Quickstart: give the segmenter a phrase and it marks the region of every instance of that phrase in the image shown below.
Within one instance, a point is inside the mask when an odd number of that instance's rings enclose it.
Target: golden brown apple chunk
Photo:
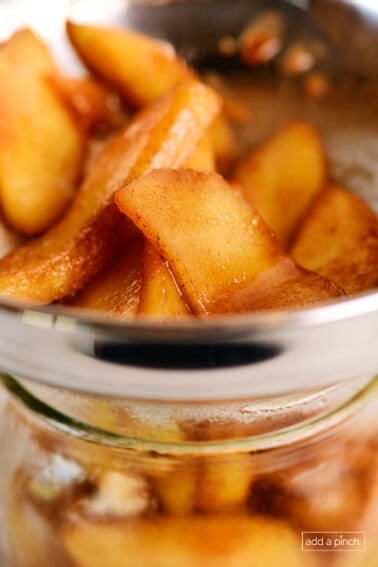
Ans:
[[[28,29],[19,32],[0,48],[0,195],[3,212],[8,224],[24,235],[34,235],[44,230],[60,217],[73,197],[80,173],[84,155],[83,137],[66,108],[47,83],[46,73],[54,73],[54,66],[46,48],[40,39]]]
[[[120,101],[116,95],[109,90],[101,83],[90,77],[72,78],[56,73],[47,77],[48,81],[71,113],[75,120],[78,120],[80,126],[86,130],[90,130],[98,126],[113,128],[120,127],[126,118],[122,115]]]
[[[292,250],[292,256],[301,265],[325,276],[340,286],[348,293],[353,294],[372,288],[378,284],[378,216],[369,206],[356,196],[340,186],[333,185],[326,188],[312,206],[295,240]]]
[[[121,244],[122,248],[118,250],[116,258],[106,270],[100,274],[72,299],[65,303],[73,307],[103,312],[117,316],[131,316],[135,314],[139,303],[142,279],[143,238],[139,235],[129,238],[127,233],[124,240]],[[116,248],[120,248],[119,243]]]
[[[0,261],[0,293],[26,298],[41,303],[48,303],[74,293],[80,289],[106,265],[112,252],[111,239],[114,234],[114,228],[120,216],[112,201],[115,189],[156,167],[179,167],[185,164],[219,109],[219,99],[213,91],[196,80],[184,83],[171,93],[156,102],[134,118],[130,125],[111,142],[97,159],[71,207],[62,220],[42,237],[16,250]]]
[[[149,104],[158,97],[167,93],[176,85],[187,79],[195,76],[195,71],[176,55],[172,47],[160,41],[130,30],[96,27],[67,22],[67,32],[72,44],[84,62],[94,73],[116,89],[127,102],[137,108],[141,108]],[[237,151],[235,138],[232,130],[224,116],[219,116],[214,122],[210,134],[212,146],[215,152],[215,159],[221,172],[228,171],[235,160]]]
[[[326,179],[326,169],[325,157],[321,142],[315,130],[307,123],[295,122],[284,128],[271,138],[260,148],[251,152],[237,167],[233,177],[233,182],[239,184],[245,197],[260,213],[269,226],[274,230],[284,247],[288,247],[298,226],[313,200],[323,187]]]
[[[215,162],[215,156],[213,144],[212,133],[212,127],[199,142],[193,154],[186,164],[186,168],[193,169],[199,171],[215,171],[216,167]]]
[[[121,93],[124,99],[138,108],[150,103],[158,97],[167,93],[179,83],[193,77],[193,73],[181,59],[177,58],[172,47],[162,42],[130,30],[111,28],[103,28],[79,24],[68,21],[67,26],[67,32],[70,40],[85,64],[95,73]]]
[[[164,318],[188,315],[189,311],[164,260],[150,243],[146,242],[144,250],[143,265],[143,282],[138,310],[138,314],[145,315],[155,316]]]
[[[226,517],[155,518],[147,519],[85,523],[81,522],[64,527],[63,534],[65,548],[77,567],[122,567],[127,557],[127,565],[131,567],[198,567],[202,566],[231,567],[281,567],[283,558],[289,567],[303,567],[303,555],[299,538],[284,522],[234,514]],[[305,561],[308,567],[313,565],[311,556]]]
[[[261,218],[222,177],[214,173],[202,173],[191,170],[160,170],[151,172],[116,192],[116,204],[136,225],[159,251],[168,263],[187,303],[195,313],[204,314],[234,312],[247,312],[251,310],[303,305],[339,296],[342,292],[326,279],[301,269],[283,253],[274,235]]]
[[[232,456],[219,456],[213,459],[208,458],[202,462],[202,470],[198,482],[198,489],[196,500],[196,509],[202,512],[209,513],[226,513],[235,512],[246,507],[249,492],[253,477],[253,469],[251,456],[247,454],[236,454]]]

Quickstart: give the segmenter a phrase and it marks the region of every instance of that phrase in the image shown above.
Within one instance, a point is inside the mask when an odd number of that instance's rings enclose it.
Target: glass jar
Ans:
[[[318,394],[289,396],[276,400],[178,405],[102,398],[73,394],[4,377],[3,381],[8,393],[4,404],[1,434],[1,517],[6,528],[2,538],[4,567],[50,567],[53,556],[55,567],[194,566],[278,567],[283,562],[291,567],[311,566],[364,567],[376,565],[378,560],[378,486],[377,451],[378,427],[376,399],[377,380],[330,388]],[[48,398],[56,400],[55,407],[45,402]]]
[[[141,320],[119,323],[55,306],[37,310],[1,301],[0,315],[0,367],[6,394],[0,393],[0,567],[276,567],[375,567],[378,563],[377,380],[371,379],[377,371],[378,292],[372,292],[337,303],[294,312],[283,311],[169,324]],[[257,72],[253,102],[254,130],[240,142],[254,145],[288,119],[305,119],[316,126],[324,138],[332,176],[375,205],[378,201],[377,138],[377,17],[373,4],[359,0],[296,0],[261,2],[237,0],[177,2],[109,0],[60,0],[50,4],[36,0],[1,0],[0,5],[0,40],[20,25],[33,23],[71,70],[72,61],[60,42],[68,5],[82,21],[110,24],[125,23],[168,40],[181,42],[180,51],[196,61],[215,47],[229,47],[230,25],[238,33],[259,10],[280,10],[286,26],[285,50],[293,41],[316,49],[315,76],[284,76],[280,60]],[[250,100],[249,78],[238,86],[238,95]],[[196,25],[188,25],[190,11],[198,3]],[[221,60],[229,74],[231,60]],[[193,29],[201,46],[193,45]]]

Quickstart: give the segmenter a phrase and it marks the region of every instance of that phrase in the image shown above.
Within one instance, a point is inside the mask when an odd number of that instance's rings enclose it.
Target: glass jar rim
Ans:
[[[255,452],[263,450],[288,447],[297,442],[301,442],[325,436],[353,416],[370,403],[377,399],[378,387],[378,376],[376,376],[348,399],[323,414],[314,416],[303,422],[275,431],[247,437],[215,441],[194,441],[177,442],[146,440],[121,434],[103,429],[97,426],[87,424],[80,420],[66,415],[33,395],[28,389],[14,378],[5,374],[0,374],[0,382],[11,397],[38,420],[43,420],[52,429],[68,435],[78,440],[111,448],[145,454],[158,454],[166,456],[198,456],[227,455],[236,453]]]

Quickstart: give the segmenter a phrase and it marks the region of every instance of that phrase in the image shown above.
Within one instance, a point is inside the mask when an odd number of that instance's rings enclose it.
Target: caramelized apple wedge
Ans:
[[[158,97],[165,94],[181,82],[194,77],[194,73],[189,69],[183,61],[176,57],[173,47],[165,43],[130,30],[83,25],[69,21],[67,25],[67,33],[72,44],[86,65],[96,74],[117,90],[128,102],[138,108],[142,107],[150,103]]]
[[[55,70],[55,66],[48,48],[44,41],[29,28],[21,28],[12,35],[9,40],[0,45],[1,58],[6,58],[9,65],[15,68],[24,68],[27,63],[29,72],[40,74],[48,74]]]
[[[251,152],[237,167],[233,176],[233,182],[240,185],[244,196],[259,212],[267,223],[277,235],[284,247],[288,247],[303,217],[314,199],[324,186],[326,179],[326,165],[324,152],[318,136],[314,129],[308,124],[300,122],[295,122],[282,129],[257,150]]]
[[[195,170],[200,171],[208,171],[208,172],[216,170],[215,157],[212,136],[212,127],[199,142],[193,154],[187,163],[186,168]]]
[[[378,216],[369,206],[356,196],[340,186],[334,185],[326,188],[312,206],[295,240],[292,250],[292,256],[301,265],[322,274],[342,287],[349,294],[358,293],[378,285]]]
[[[160,96],[165,94],[182,81],[195,76],[195,72],[183,60],[176,56],[173,47],[159,40],[128,30],[96,27],[69,22],[67,24],[67,32],[72,44],[83,61],[93,72],[117,90],[127,103],[137,108],[142,108]],[[229,171],[235,160],[237,152],[235,137],[231,128],[223,115],[215,120],[210,135],[217,166],[222,173]]]
[[[181,296],[167,265],[163,259],[150,243],[146,242],[144,251],[143,264],[143,282],[138,310],[138,314],[154,316],[163,318],[189,315],[189,311]]]
[[[78,121],[81,127],[85,130],[91,130],[98,126],[103,126],[111,128],[121,126],[125,120],[121,112],[121,106],[120,101],[116,95],[109,90],[101,83],[90,77],[73,78],[56,73],[47,77],[49,83],[66,106],[71,113],[74,119]]]
[[[0,48],[0,196],[4,216],[11,227],[25,235],[35,235],[46,229],[60,217],[68,205],[74,194],[81,170],[84,154],[84,142],[82,134],[75,124],[66,108],[47,83],[46,72],[54,73],[54,66],[43,42],[28,29],[19,32]]]
[[[171,516],[182,517],[190,515],[194,512],[197,497],[198,485],[198,480],[200,472],[197,460],[190,458],[189,460],[181,459],[176,463],[170,463],[165,466],[148,471],[151,478],[152,486],[152,492],[158,504],[158,506],[166,515]]]
[[[253,462],[249,454],[238,454],[230,456],[225,456],[212,459],[208,458],[202,462],[202,470],[198,482],[196,505],[196,509],[206,513],[214,513],[227,514],[246,508],[253,477]]]
[[[81,187],[73,204],[62,220],[42,237],[19,248],[0,261],[0,293],[26,298],[41,303],[48,303],[74,293],[80,289],[96,275],[107,263],[112,252],[111,240],[115,233],[114,228],[120,216],[113,202],[114,191],[124,183],[130,182],[151,169],[164,166],[179,167],[185,164],[219,109],[219,99],[213,91],[194,79],[184,83],[171,93],[156,102],[134,118],[130,125],[110,143],[96,161],[89,175]]]
[[[224,175],[228,174],[233,167],[238,156],[238,147],[234,132],[225,116],[221,115],[215,119],[211,129],[211,135],[217,170]]]
[[[222,177],[214,173],[202,173],[191,170],[158,170],[144,176],[116,192],[116,204],[135,224],[151,242],[166,260],[188,305],[195,313],[204,314],[234,312],[246,312],[256,309],[302,305],[339,296],[342,292],[332,284],[320,276],[306,272],[298,267],[283,252],[275,237],[262,219]]]
[[[142,279],[143,238],[139,235],[130,238],[128,229],[126,229],[125,241],[111,265],[101,273],[73,298],[65,303],[71,306],[94,311],[98,311],[117,316],[132,316],[136,313],[139,303]]]

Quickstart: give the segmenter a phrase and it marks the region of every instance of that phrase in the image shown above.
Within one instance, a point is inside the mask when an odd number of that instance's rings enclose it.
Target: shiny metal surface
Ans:
[[[291,392],[324,388],[343,380],[373,375],[378,369],[378,291],[373,291],[365,295],[314,308],[291,312],[270,312],[187,323],[157,324],[142,320],[134,323],[118,323],[92,316],[78,318],[76,313],[54,307],[35,309],[3,302],[0,311],[0,368],[8,373],[60,387],[96,393],[135,398],[170,400],[206,400],[273,396]],[[0,40],[21,25],[31,24],[48,40],[65,69],[79,70],[78,62],[63,42],[64,19],[68,14],[75,19],[113,25],[130,25],[175,42],[180,52],[206,66],[210,60],[220,63],[213,53],[223,26],[233,20],[241,25],[248,16],[268,7],[281,10],[290,23],[288,42],[314,34],[324,40],[328,47],[327,56],[321,64],[332,74],[334,93],[327,102],[307,101],[300,90],[295,97],[279,98],[275,89],[280,82],[279,68],[273,65],[271,71],[275,86],[262,92],[265,103],[258,135],[268,134],[282,115],[310,118],[320,128],[330,156],[332,174],[377,206],[378,200],[378,82],[378,6],[375,2],[324,0],[309,2],[292,1],[182,2],[152,6],[153,2],[126,2],[122,0],[60,0],[50,3],[39,0],[0,0]],[[136,345],[171,345],[173,354],[177,345],[208,345],[212,350],[210,363],[197,368],[171,367],[163,362],[151,366],[148,348],[142,349],[139,363],[124,354]],[[233,348],[242,345],[244,354],[231,365],[222,364],[222,353]],[[195,53],[202,36],[208,43],[206,56],[199,60]],[[203,22],[207,34],[198,34],[198,21]],[[196,357],[198,352],[193,348],[186,357]],[[176,15],[185,10],[185,18]],[[168,21],[175,22],[174,30]]]

